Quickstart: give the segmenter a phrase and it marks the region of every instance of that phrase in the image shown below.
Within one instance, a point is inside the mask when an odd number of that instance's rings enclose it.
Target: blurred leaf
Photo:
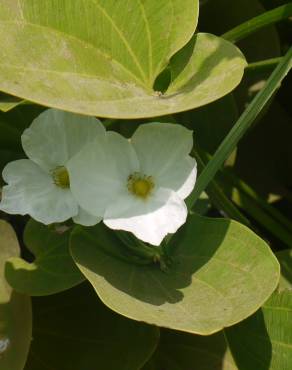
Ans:
[[[213,179],[210,183],[206,190],[212,204],[221,212],[228,217],[242,223],[247,226],[251,226],[249,221],[240,211],[233,202],[224,192],[226,185],[222,181],[218,183],[217,179]],[[197,146],[197,150],[193,150],[195,157],[197,161],[199,172],[203,171],[206,166],[203,160],[203,154],[207,154],[200,150]],[[198,202],[202,198],[202,194],[199,199],[196,201],[194,206],[191,210],[195,210]],[[206,160],[210,156],[204,155]],[[222,185],[225,185],[223,190]]]
[[[43,6],[37,1],[13,0],[0,0],[0,36],[2,40],[2,46],[0,50],[0,89],[5,92],[37,103],[84,114],[118,118],[137,118],[159,116],[198,107],[220,98],[234,89],[240,82],[246,62],[240,51],[232,44],[221,38],[208,34],[198,34],[189,42],[197,26],[199,0],[185,0],[183,7],[180,0],[150,0],[139,2],[132,0],[125,4],[123,0],[91,1],[73,0],[50,2]],[[154,90],[155,83],[170,61],[171,79],[169,87],[163,82],[164,93]]]
[[[194,139],[196,144],[197,144],[206,151],[213,154],[231,129],[238,118],[238,112],[235,100],[231,93],[223,98],[206,106],[193,110],[181,113],[176,115],[176,121],[184,125],[194,131]]]
[[[276,292],[271,297],[257,313],[248,319],[233,327],[229,328],[225,331],[233,356],[240,370],[249,370],[253,369],[262,370],[290,370],[292,362],[292,292],[286,291],[280,293]]]
[[[84,279],[82,275],[75,265],[69,253],[69,240],[70,230],[60,233],[55,230],[39,223],[31,219],[27,225],[24,234],[24,241],[29,250],[35,255],[35,260],[30,264],[21,258],[17,257],[10,258],[7,262],[5,271],[6,277],[11,286],[17,291],[34,296],[50,295],[70,288],[82,282]]]
[[[33,299],[34,320],[33,333],[33,340],[26,370],[38,370],[42,369],[59,370],[89,370],[93,369],[110,370],[137,370],[141,368],[153,353],[157,345],[159,337],[159,329],[124,318],[114,313],[105,307],[97,297],[92,289],[87,284],[83,284],[78,287],[57,295]]]
[[[241,178],[258,192],[262,197],[267,198],[271,195],[283,195],[286,188],[292,184],[292,160],[291,162],[292,152],[291,140],[292,134],[292,119],[276,100],[270,107],[268,113],[243,139],[239,144],[236,158],[235,169],[237,173]]]
[[[127,317],[159,326],[205,335],[213,333],[242,320],[256,311],[271,294],[278,284],[279,276],[279,265],[266,243],[245,227],[235,222],[224,219],[211,219],[192,215],[183,229],[169,243],[173,261],[167,272],[163,272],[155,265],[144,266],[126,263],[122,258],[124,249],[118,238],[101,224],[93,228],[85,229],[77,228],[72,232],[71,247],[72,256],[80,269],[93,286],[99,296],[106,305],[115,311]]]
[[[10,225],[4,221],[0,220],[0,366],[1,370],[22,370],[26,361],[31,339],[31,328],[32,322],[30,301],[29,297],[18,294],[13,291],[4,278],[4,269],[5,261],[10,257],[19,255],[20,252],[16,235]]]
[[[203,336],[193,335],[167,330],[161,330],[161,336],[160,343],[156,352],[153,358],[153,367],[149,369],[150,370],[196,370],[236,370],[238,369],[227,346],[223,332],[218,333],[210,336]],[[143,370],[149,370],[145,367]]]
[[[288,249],[286,250],[280,251],[276,253],[276,255],[281,266],[281,274],[279,286],[279,289],[282,290],[288,289],[288,290],[292,291],[292,249]]]
[[[21,134],[18,130],[0,117],[0,149],[3,150],[9,150],[21,152],[22,151],[20,138]]]
[[[193,208],[192,211],[193,212],[203,216],[206,215],[211,208],[211,204],[208,195],[204,192],[203,192]]]

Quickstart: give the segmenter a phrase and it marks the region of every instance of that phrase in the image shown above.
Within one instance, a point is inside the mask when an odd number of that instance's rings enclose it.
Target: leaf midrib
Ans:
[[[94,0],[91,0],[104,15],[110,22],[112,24],[113,28],[116,32],[126,47],[129,53],[140,72],[140,73],[143,78],[144,83],[147,79],[145,73],[138,59],[131,46],[128,42],[127,40],[116,24],[113,19],[103,7]]]

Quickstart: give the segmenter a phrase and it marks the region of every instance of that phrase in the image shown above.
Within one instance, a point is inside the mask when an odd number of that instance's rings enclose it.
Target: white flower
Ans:
[[[105,138],[105,130],[100,122],[94,118],[69,113],[49,108],[34,120],[30,127],[23,132],[22,139],[23,148],[29,159],[22,159],[10,163],[3,169],[3,178],[8,185],[3,188],[0,209],[11,214],[28,214],[39,222],[46,224],[57,222],[62,222],[72,217],[75,222],[88,226],[93,225],[100,221],[100,218],[89,214],[79,206],[70,189],[70,178],[66,167],[69,160],[87,144],[97,137]]]
[[[196,178],[196,161],[189,156],[193,143],[192,132],[179,125],[160,123],[151,123],[139,127],[130,141],[113,132],[108,132],[103,142],[98,138],[86,146],[73,158],[69,162],[67,167],[70,175],[72,193],[82,207],[92,215],[103,218],[105,224],[110,228],[124,230],[131,232],[139,239],[158,246],[168,233],[175,233],[181,225],[185,223],[187,215],[187,210],[184,200],[191,192],[195,184]]]

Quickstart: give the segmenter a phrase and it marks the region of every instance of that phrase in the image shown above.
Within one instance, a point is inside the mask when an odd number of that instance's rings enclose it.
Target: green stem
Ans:
[[[121,240],[128,252],[126,258],[129,261],[142,265],[146,265],[155,263],[159,264],[162,271],[167,271],[169,264],[170,266],[171,260],[166,251],[163,242],[161,246],[149,246],[144,243],[136,238],[135,236],[130,233],[122,231],[117,231],[116,236]]]
[[[248,64],[247,68],[246,66],[246,71],[250,72],[257,71],[255,72],[262,71],[269,71],[275,68],[283,59],[283,57],[276,57],[278,58],[273,58],[260,61]]]
[[[274,93],[279,87],[282,81],[292,67],[292,47],[291,47],[281,62],[272,74],[263,88],[256,96],[241,116],[217,150],[212,159],[204,169],[199,177],[195,188],[188,200],[190,204],[194,204],[201,194],[206,188],[224,163],[226,159],[230,156],[240,140],[262,110],[267,104]]]
[[[278,7],[270,11],[268,11],[256,17],[249,20],[249,21],[245,22],[231,30],[227,32],[222,35],[223,38],[234,43],[239,41],[254,33],[260,29],[267,26],[288,18],[292,16],[292,2],[283,5]]]

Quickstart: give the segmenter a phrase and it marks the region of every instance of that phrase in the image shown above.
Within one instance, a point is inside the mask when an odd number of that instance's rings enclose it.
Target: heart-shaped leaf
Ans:
[[[233,355],[240,370],[248,370],[252,369],[265,370],[290,370],[292,362],[292,291],[284,291],[280,293],[275,292],[271,297],[257,313],[248,319],[237,325],[226,330],[226,335]]]
[[[158,343],[159,332],[157,328],[134,322],[112,312],[102,304],[88,284],[84,284],[58,295],[33,299],[34,321],[33,336],[34,338],[27,364],[25,369],[30,370],[50,369],[55,370],[89,370],[93,369],[110,370],[137,370],[141,368],[153,353]]]
[[[168,272],[163,272],[156,266],[144,266],[127,263],[120,258],[118,252],[123,246],[113,234],[102,225],[87,229],[77,228],[72,232],[71,251],[73,258],[82,272],[91,283],[99,296],[105,304],[115,311],[130,318],[159,326],[200,334],[210,334],[241,321],[256,311],[273,292],[279,282],[279,264],[266,243],[250,230],[236,222],[224,219],[213,219],[192,215],[186,225],[172,242],[173,263]]]
[[[0,90],[42,104],[79,113],[106,117],[127,118],[152,117],[187,110],[207,104],[225,95],[236,87],[241,80],[246,62],[240,51],[231,43],[210,34],[198,34],[192,38],[197,25],[199,0],[177,0],[53,0],[47,1],[45,6],[38,0],[0,0],[0,35],[2,42],[0,53]],[[165,92],[155,91],[155,82],[168,65],[170,85],[164,87]]]
[[[4,278],[4,269],[5,261],[12,256],[16,256],[20,254],[17,238],[11,226],[4,221],[0,220],[0,366],[1,370],[22,370],[26,361],[27,356],[31,340],[32,322],[30,301],[29,297],[18,294],[13,291]]]
[[[34,262],[29,263],[19,257],[10,258],[7,262],[5,272],[6,278],[10,285],[17,291],[34,296],[49,295],[68,289],[82,282],[84,278],[80,272],[76,267],[69,252],[69,240],[70,230],[59,232],[54,229],[51,229],[31,219],[25,228],[24,239],[26,245],[35,256]]]

